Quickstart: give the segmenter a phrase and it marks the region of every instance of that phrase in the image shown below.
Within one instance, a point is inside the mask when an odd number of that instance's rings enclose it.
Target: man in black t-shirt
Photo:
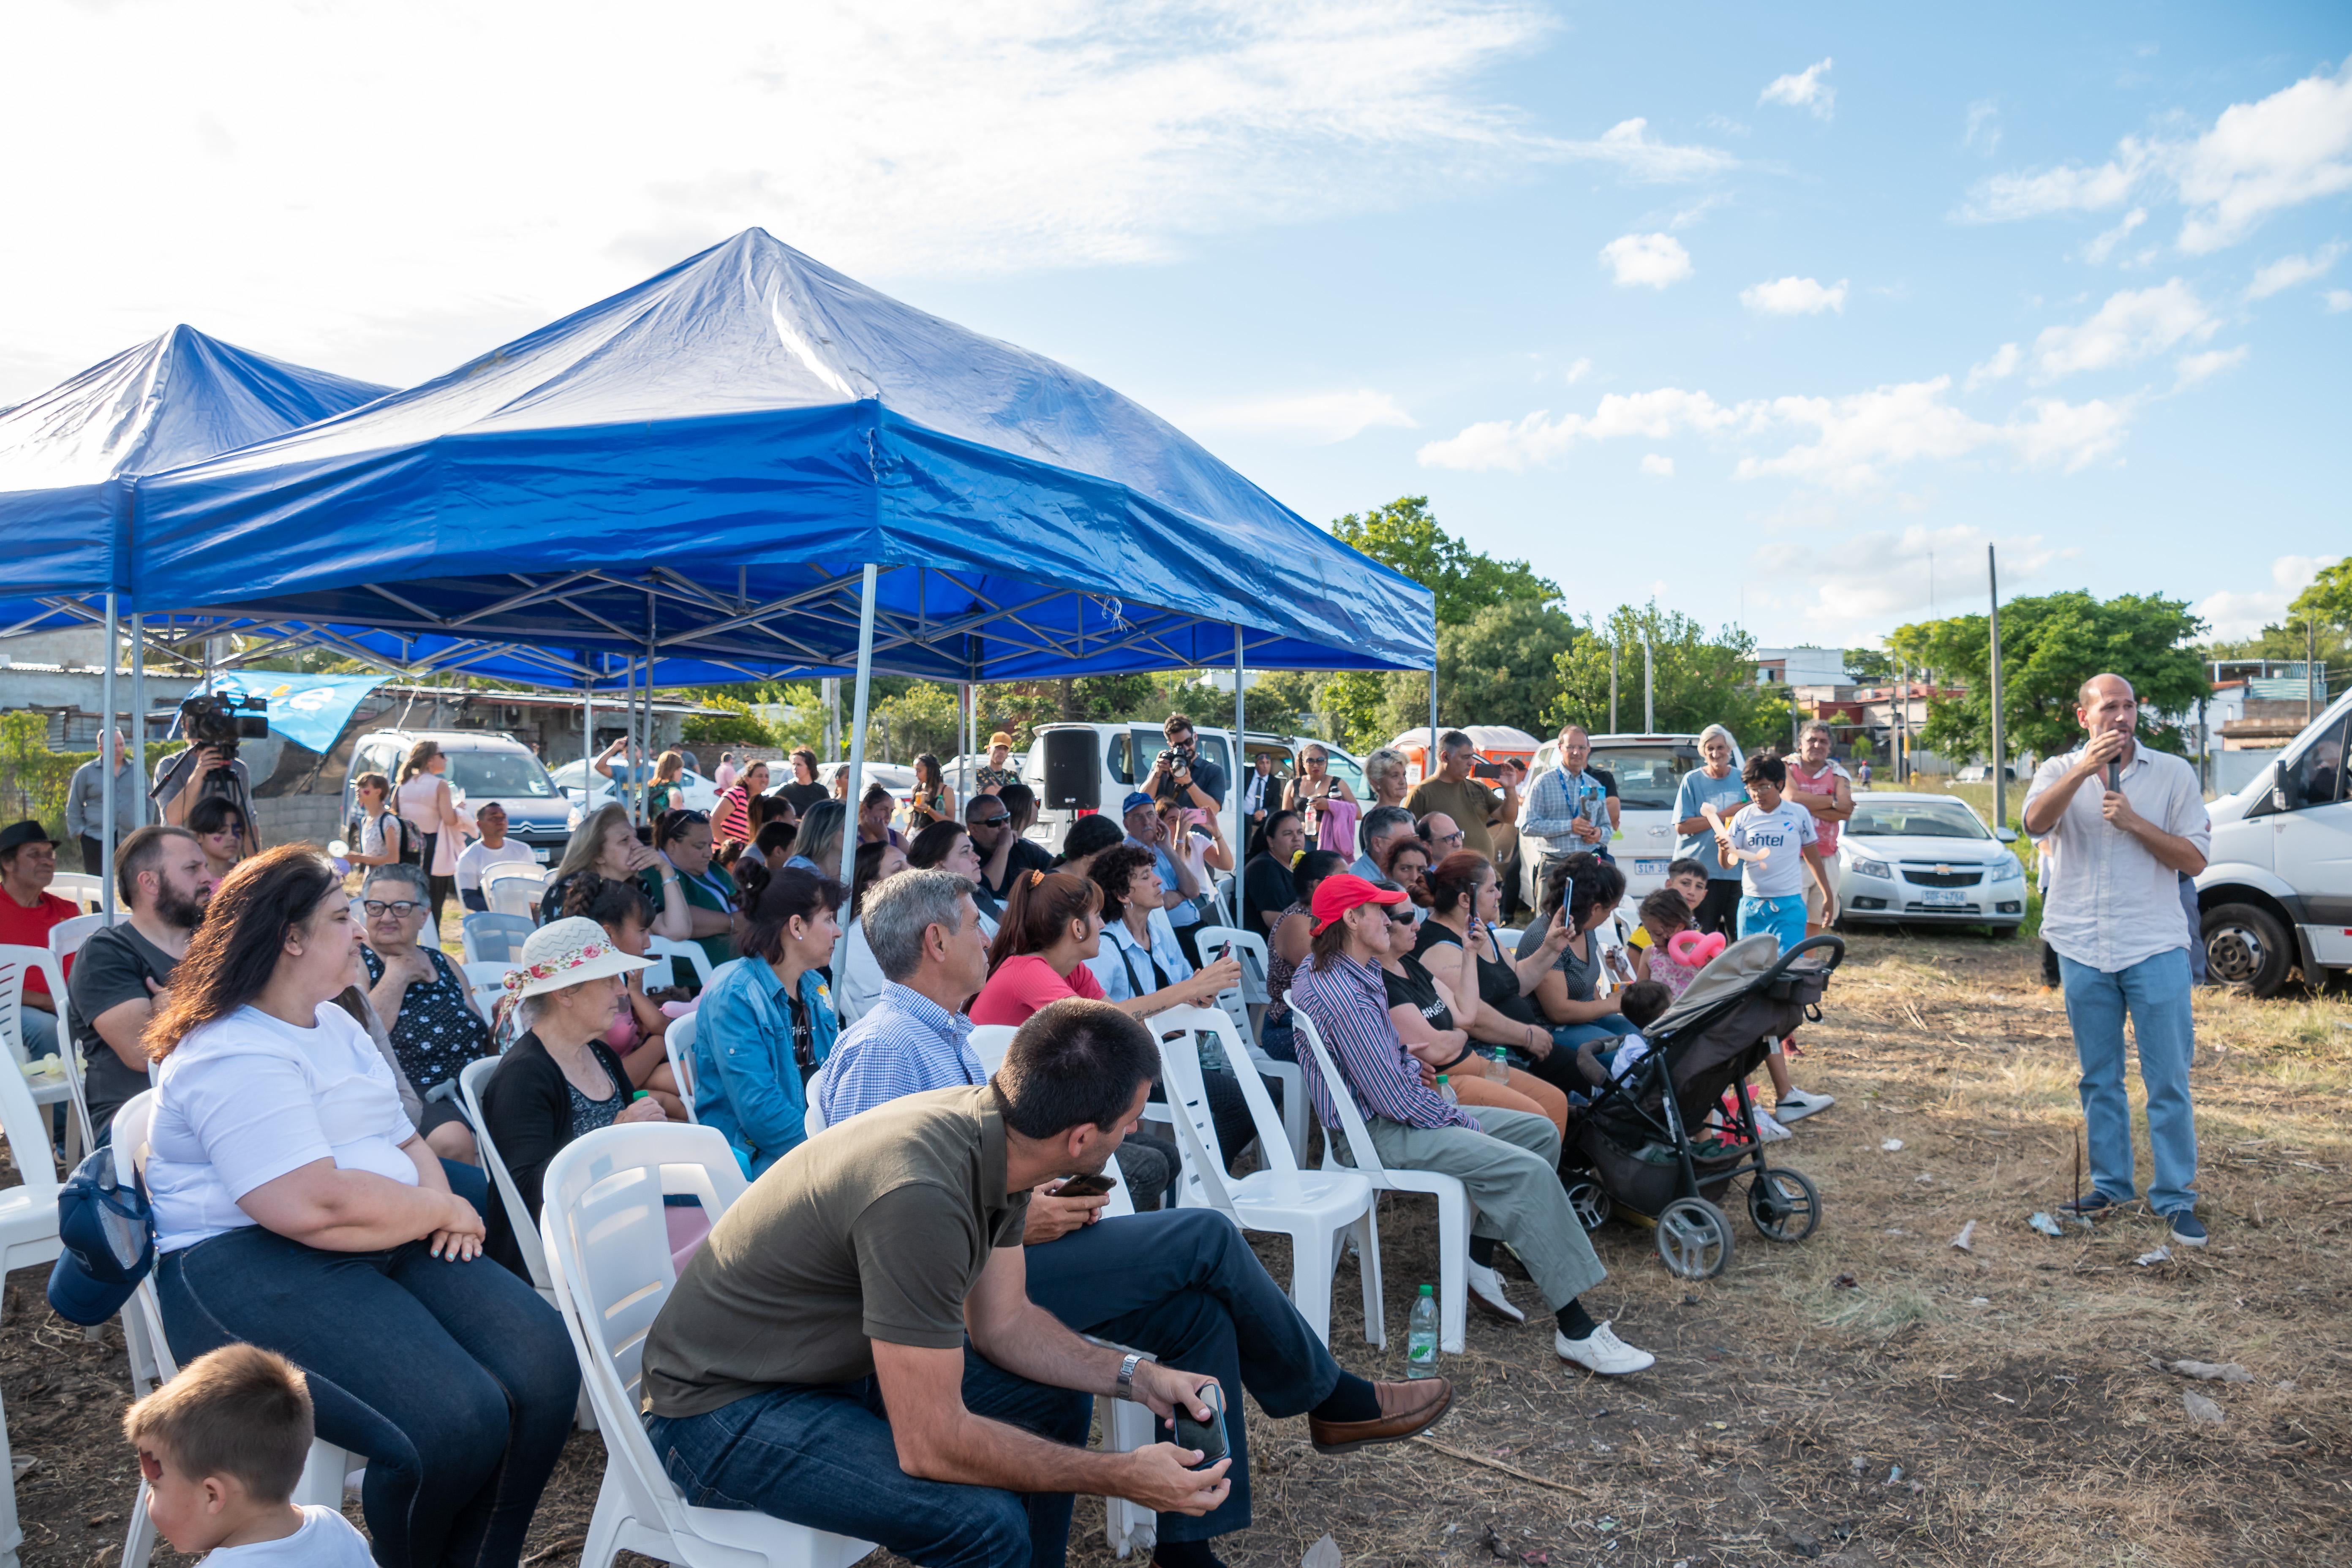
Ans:
[[[74,1039],[87,1061],[84,1088],[92,1125],[102,1137],[119,1106],[149,1087],[148,1058],[140,1037],[199,923],[216,883],[198,837],[181,826],[149,826],[134,831],[117,847],[116,867],[119,896],[131,915],[127,921],[92,932],[77,955],[68,986],[68,1017]]]

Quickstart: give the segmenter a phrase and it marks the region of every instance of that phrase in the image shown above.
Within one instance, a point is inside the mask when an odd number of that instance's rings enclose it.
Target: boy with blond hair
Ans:
[[[303,1373],[281,1356],[248,1344],[232,1343],[198,1358],[156,1392],[131,1405],[123,1417],[125,1436],[135,1445],[149,1489],[148,1511],[159,1532],[176,1550],[224,1568],[371,1568],[373,1559],[365,1538],[335,1510],[291,1503],[313,1440],[313,1410]]]

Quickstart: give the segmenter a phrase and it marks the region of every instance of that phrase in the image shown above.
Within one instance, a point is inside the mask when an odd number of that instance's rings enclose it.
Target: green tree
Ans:
[[[1643,606],[1621,605],[1554,660],[1559,692],[1546,715],[1547,729],[1575,722],[1596,733],[1609,731],[1611,646],[1619,649],[1619,722],[1627,731],[1640,728],[1643,715],[1643,639],[1649,642],[1656,729],[1661,732],[1693,733],[1711,723],[1722,723],[1747,747],[1767,742],[1787,743],[1790,710],[1778,688],[1756,682],[1752,662],[1755,642],[1744,632],[1729,626],[1710,637],[1699,624],[1678,612],[1664,611],[1654,601]]]
[[[1441,722],[1511,725],[1541,737],[1549,711],[1559,690],[1557,660],[1572,648],[1580,633],[1573,617],[1557,607],[1529,599],[1506,599],[1477,612],[1465,623],[1441,626],[1437,634]],[[1426,722],[1426,679],[1418,674],[1399,678],[1412,687],[1421,721]]]
[[[2049,755],[2067,750],[2082,737],[2074,709],[2080,683],[2098,673],[2116,673],[2130,681],[2140,702],[2140,736],[2158,750],[2182,751],[2183,735],[2158,716],[2185,717],[2210,689],[2200,656],[2191,642],[2204,628],[2184,601],[2128,595],[2103,602],[2080,590],[2012,600],[2001,607],[2004,740],[2012,753]],[[1938,674],[1940,684],[1963,687],[1965,695],[1948,700],[1931,700],[1919,741],[1927,748],[1959,759],[1990,754],[1991,742],[1989,619],[1979,614],[1903,626],[1887,638],[1890,650]]]
[[[1886,653],[1879,650],[1855,647],[1845,649],[1843,656],[1844,667],[1850,678],[1858,684],[1869,685],[1893,681],[1896,673],[1894,663]]]
[[[1432,589],[1435,598],[1435,617],[1439,626],[1466,623],[1480,610],[1505,600],[1553,601],[1561,596],[1558,584],[1537,574],[1525,561],[1496,561],[1446,532],[1428,510],[1427,497],[1406,496],[1360,515],[1351,512],[1334,521],[1330,530],[1338,540]]]
[[[2320,570],[2315,579],[2298,595],[2290,607],[2298,628],[2305,617],[2319,626],[2331,626],[2343,633],[2352,633],[2352,556],[2347,556]]]

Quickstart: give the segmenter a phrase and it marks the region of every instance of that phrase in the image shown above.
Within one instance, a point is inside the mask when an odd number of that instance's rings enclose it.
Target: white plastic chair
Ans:
[[[1300,1314],[1328,1345],[1333,1275],[1340,1255],[1339,1237],[1352,1236],[1360,1248],[1367,1335],[1380,1343],[1381,1279],[1373,1184],[1362,1174],[1338,1170],[1302,1171],[1292,1157],[1265,1085],[1247,1072],[1235,1072],[1258,1134],[1265,1167],[1239,1180],[1228,1175],[1207,1100],[1196,1035],[1214,1035],[1233,1059],[1239,1058],[1240,1041],[1228,1016],[1220,1009],[1187,1007],[1159,1014],[1148,1021],[1157,1043],[1185,1164],[1178,1187],[1179,1206],[1213,1206],[1244,1229],[1289,1235],[1294,1258],[1290,1295]]]
[[[486,1023],[495,1024],[496,1007],[504,995],[504,978],[513,966],[506,960],[489,961],[464,961],[458,965],[467,983],[471,998]]]
[[[53,1163],[46,1113],[37,1105],[21,1074],[10,1064],[0,1069],[0,1133],[4,1133],[20,1176],[20,1185],[0,1191],[0,1278],[19,1268],[48,1268],[59,1253],[57,1199],[60,1183]],[[0,1563],[14,1563],[22,1535],[17,1521],[13,1479],[0,1495]],[[0,1478],[14,1477],[6,1436],[5,1410],[0,1410]]]
[[[82,1152],[94,1145],[96,1136],[87,1110],[68,1016],[69,996],[62,960],[47,947],[0,945],[0,1040],[4,1040],[18,1077],[38,1107],[69,1105],[65,1154],[69,1165],[78,1163]],[[51,998],[58,1004],[58,1053],[34,1063],[22,1033],[23,985],[26,973],[37,971],[44,976]],[[48,1125],[45,1116],[38,1124]]]
[[[547,1170],[541,1230],[556,1300],[581,1363],[583,1384],[605,1439],[608,1461],[580,1561],[582,1568],[609,1568],[624,1548],[667,1563],[731,1568],[847,1568],[874,1550],[873,1544],[794,1525],[752,1510],[699,1508],[688,1503],[667,1475],[638,1417],[643,1349],[646,1334],[677,1279],[663,1210],[667,1192],[694,1194],[715,1225],[748,1185],[723,1138],[711,1129],[645,1123],[598,1129],[559,1150]]]
[[[544,868],[511,863],[490,867],[483,873],[482,887],[485,900],[492,912],[521,917],[536,922],[538,908],[546,888],[547,873]]]
[[[821,1065],[804,1084],[803,1138],[812,1138],[825,1130],[828,1123],[821,1106],[822,1092],[825,1078],[825,1065]]]
[[[467,913],[461,922],[461,952],[467,963],[497,962],[510,964],[519,961],[520,948],[537,926],[529,916],[495,912],[475,911]]]
[[[985,1074],[992,1077],[1002,1064],[1017,1030],[1014,1026],[975,1026],[969,1037],[969,1042]]]
[[[75,901],[89,910],[98,910],[103,907],[103,879],[98,875],[83,872],[60,872],[54,874],[48,890],[58,897]]]
[[[713,970],[704,951],[698,942],[649,935],[647,942],[647,956],[655,958],[685,958],[692,968],[699,986],[707,987],[711,982]]]
[[[1370,1179],[1377,1190],[1434,1195],[1439,1206],[1440,1345],[1447,1353],[1462,1353],[1466,1328],[1467,1271],[1470,1207],[1466,1188],[1461,1179],[1434,1171],[1384,1167],[1348,1086],[1313,1022],[1290,993],[1286,997],[1296,1022],[1296,1038],[1305,1044],[1337,1110],[1355,1171]],[[1338,1140],[1326,1136],[1324,1169],[1346,1168],[1338,1158]],[[1368,1306],[1368,1336],[1375,1344],[1385,1344],[1384,1322],[1377,1334],[1370,1331],[1370,1321],[1380,1307]]]
[[[60,921],[49,931],[47,944],[50,952],[60,960],[77,953],[91,934],[106,924],[103,913],[89,913]],[[117,923],[128,917],[119,916]]]
[[[672,1020],[664,1033],[665,1050],[688,1122],[698,1123],[692,1048],[698,1022],[698,1015],[690,1013]]]
[[[1249,1021],[1249,1003],[1243,989],[1229,988],[1218,995],[1218,1005],[1234,1022],[1260,1073],[1284,1084],[1281,1117],[1295,1163],[1303,1164],[1307,1157],[1308,1116],[1303,1068],[1296,1063],[1286,1063],[1271,1057],[1257,1045]],[[1270,957],[1265,939],[1228,927],[1203,928],[1196,941],[1204,965],[1223,956],[1230,948],[1240,952],[1245,983],[1252,977],[1252,963],[1262,993]]]
[[[156,1384],[169,1382],[179,1372],[164,1333],[152,1271],[124,1305],[123,1321],[135,1392],[142,1398]],[[315,1438],[291,1501],[299,1505],[318,1505],[340,1511],[365,1462],[363,1457]],[[135,1096],[118,1110],[111,1124],[117,1183],[129,1186],[145,1157],[149,1128],[154,1107],[154,1092],[149,1089]],[[159,1537],[148,1513],[149,1485],[142,1477],[131,1517],[122,1556],[122,1568],[146,1568]],[[154,1375],[152,1384],[146,1375],[150,1356]],[[49,1204],[54,1229],[55,1196]]]

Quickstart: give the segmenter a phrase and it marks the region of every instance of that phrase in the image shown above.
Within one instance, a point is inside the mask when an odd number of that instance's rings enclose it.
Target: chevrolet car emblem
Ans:
[[[1952,868],[1947,864],[1938,864],[1933,868],[1937,875],[1948,875],[1951,873]]]

